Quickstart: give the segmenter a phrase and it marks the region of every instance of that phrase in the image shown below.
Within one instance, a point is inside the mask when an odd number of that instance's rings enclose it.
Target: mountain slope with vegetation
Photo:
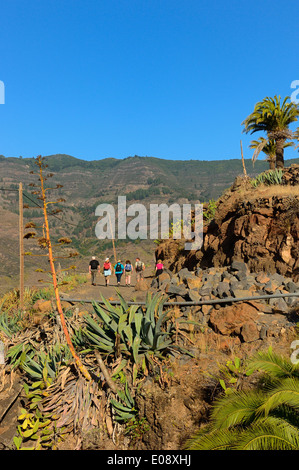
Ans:
[[[57,197],[66,200],[58,206],[63,212],[50,216],[50,227],[54,240],[62,236],[68,236],[72,239],[74,248],[80,253],[83,266],[90,255],[94,253],[98,255],[107,251],[112,255],[112,245],[110,240],[98,241],[94,231],[96,223],[95,210],[98,204],[103,203],[117,204],[118,196],[126,195],[128,204],[141,202],[147,207],[152,203],[189,203],[209,201],[218,198],[243,170],[241,160],[236,159],[221,161],[198,161],[194,160],[184,161],[165,160],[152,157],[129,157],[123,160],[111,158],[92,161],[87,161],[67,155],[58,154],[45,157],[49,172],[54,174],[52,180],[61,187],[56,191]],[[25,209],[24,210],[24,225],[31,220],[38,225],[41,221],[40,202],[32,192],[31,183],[35,181],[31,171],[35,170],[34,158],[15,158],[0,156],[0,181],[1,227],[2,235],[0,241],[1,261],[0,273],[2,277],[2,284],[12,287],[16,285],[14,281],[18,273],[18,183],[23,183]],[[125,240],[118,243],[118,247],[131,246],[131,253],[144,247],[145,252],[152,253],[155,246],[153,241],[143,241],[137,240],[133,243]],[[248,174],[253,177],[268,168],[268,162],[261,160],[256,162],[254,167],[251,160],[244,159]],[[34,265],[33,260],[25,260],[25,272]],[[295,159],[288,161],[289,164],[299,160]]]

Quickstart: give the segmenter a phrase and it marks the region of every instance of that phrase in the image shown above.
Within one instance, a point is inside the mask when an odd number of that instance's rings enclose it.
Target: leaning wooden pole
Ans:
[[[240,140],[241,152],[242,161],[243,169],[244,174],[245,178],[248,178],[247,172],[246,170],[244,158],[243,153],[242,140]]]
[[[46,237],[49,256],[49,262],[52,276],[57,308],[58,314],[59,314],[63,330],[68,345],[78,367],[81,372],[87,380],[92,380],[90,375],[88,371],[81,361],[75,350],[70,337],[65,320],[61,304],[60,298],[54,261],[51,241],[50,236],[47,208],[46,194],[45,192],[43,175],[42,170],[42,161],[40,155],[37,159],[39,168],[41,189],[41,198],[43,202],[44,224]]]
[[[109,220],[110,226],[111,236],[113,248],[114,255],[115,261],[116,264],[117,262],[117,258],[115,244],[114,236],[112,228],[111,218],[109,212],[108,213]]]
[[[23,187],[21,181],[19,184],[19,306],[22,311],[24,308],[24,242],[23,238],[24,234],[23,225]]]

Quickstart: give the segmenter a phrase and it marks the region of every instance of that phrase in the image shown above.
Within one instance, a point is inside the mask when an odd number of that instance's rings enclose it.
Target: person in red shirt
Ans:
[[[159,277],[163,272],[164,268],[164,264],[163,266],[161,259],[160,261],[159,259],[156,265],[156,274],[155,272],[157,280],[158,288],[160,287],[160,282]]]
[[[105,281],[105,285],[108,286],[109,284],[111,273],[112,267],[109,258],[106,258],[106,259],[103,266],[104,272]]]

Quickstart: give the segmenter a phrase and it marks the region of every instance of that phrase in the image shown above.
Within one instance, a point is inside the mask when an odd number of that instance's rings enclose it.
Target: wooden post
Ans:
[[[23,238],[24,234],[23,225],[23,190],[22,183],[19,183],[19,259],[20,267],[19,278],[20,276],[19,283],[19,298],[20,300],[19,305],[21,310],[23,310],[24,306],[24,245]]]
[[[109,212],[108,213],[110,226],[111,234],[112,241],[114,254],[115,262],[116,264],[117,262],[117,258],[115,246],[114,240],[114,236],[113,234],[111,220]]]
[[[246,170],[244,158],[243,153],[242,140],[240,140],[241,152],[242,160],[243,170],[245,178],[249,177],[247,176],[247,172]]]

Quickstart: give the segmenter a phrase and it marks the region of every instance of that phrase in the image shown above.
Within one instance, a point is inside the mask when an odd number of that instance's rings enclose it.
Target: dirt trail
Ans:
[[[97,274],[95,286],[91,285],[91,280],[88,279],[87,283],[78,286],[70,291],[64,293],[61,289],[60,294],[63,299],[76,299],[100,301],[102,295],[109,300],[118,300],[117,292],[119,292],[126,301],[145,301],[148,289],[144,290],[146,286],[143,285],[142,289],[138,287],[136,280],[136,273],[132,274],[130,287],[125,285],[125,278],[123,274],[120,285],[118,287],[115,275],[110,276],[110,282],[108,286],[105,285],[105,279],[103,274]],[[152,278],[152,270],[149,269],[145,269],[144,279],[147,286],[150,286]]]

